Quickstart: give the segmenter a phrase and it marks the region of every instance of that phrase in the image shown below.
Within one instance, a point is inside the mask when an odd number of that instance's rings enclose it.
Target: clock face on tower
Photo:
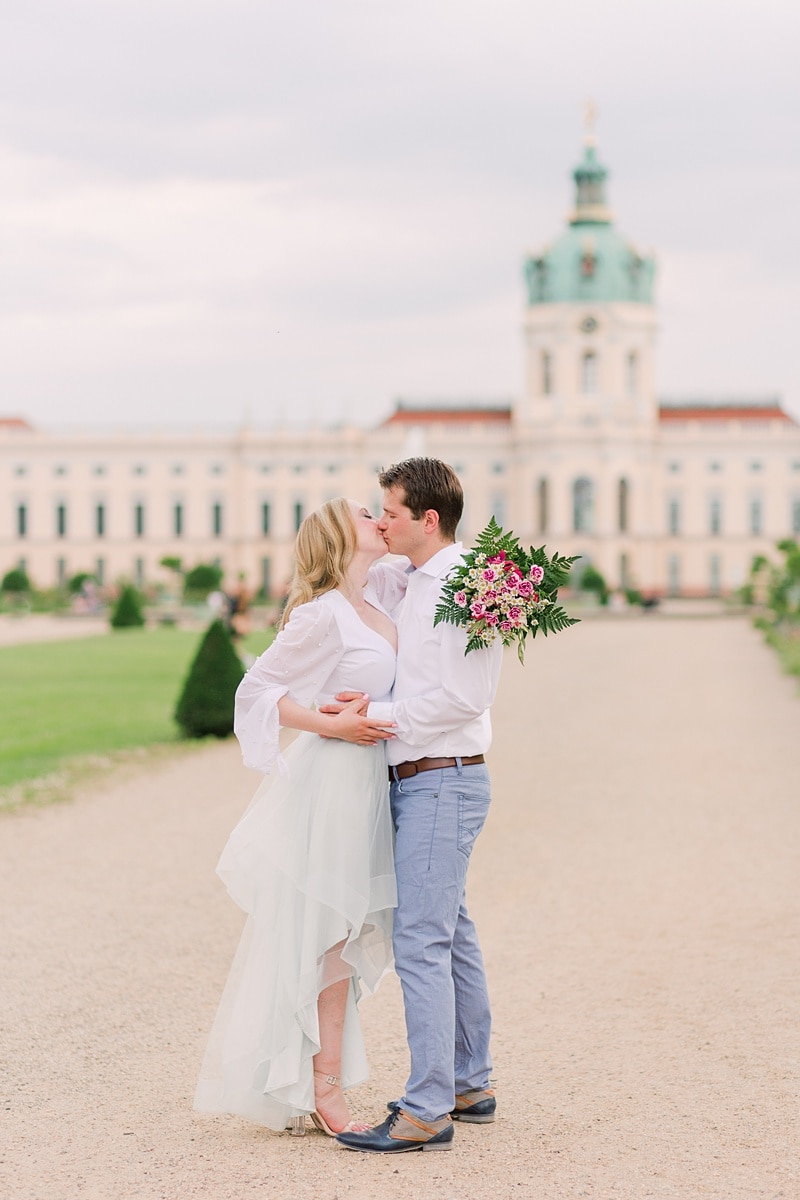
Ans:
[[[580,330],[585,333],[590,333],[595,331],[598,327],[598,321],[592,316],[587,316],[580,322]]]

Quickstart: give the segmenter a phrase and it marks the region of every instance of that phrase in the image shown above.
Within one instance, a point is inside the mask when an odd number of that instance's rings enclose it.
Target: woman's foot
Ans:
[[[314,1070],[315,1109],[311,1114],[311,1118],[316,1127],[331,1137],[342,1132],[366,1132],[371,1126],[362,1122],[351,1122],[348,1107],[337,1076]]]

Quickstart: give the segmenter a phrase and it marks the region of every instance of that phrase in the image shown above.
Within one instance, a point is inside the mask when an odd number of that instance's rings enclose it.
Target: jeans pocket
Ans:
[[[471,854],[474,843],[484,825],[488,809],[488,795],[477,795],[461,792],[458,795],[458,848],[467,858]]]

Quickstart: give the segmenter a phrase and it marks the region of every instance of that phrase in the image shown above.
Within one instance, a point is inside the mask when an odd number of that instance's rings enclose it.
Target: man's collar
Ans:
[[[417,572],[436,578],[441,576],[461,559],[463,555],[463,546],[459,541],[445,546],[418,568]]]

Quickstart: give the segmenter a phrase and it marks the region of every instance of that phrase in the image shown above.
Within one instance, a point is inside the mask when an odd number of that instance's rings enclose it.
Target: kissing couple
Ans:
[[[294,576],[277,638],[247,672],[235,696],[235,729],[246,765],[267,775],[222,853],[217,871],[248,919],[216,1019],[194,1101],[199,1111],[234,1113],[272,1129],[304,1133],[306,1119],[351,1150],[386,1153],[452,1149],[455,1121],[492,1122],[497,1104],[490,1083],[490,1006],[480,945],[464,899],[470,854],[490,807],[490,781],[484,757],[491,740],[490,712],[503,658],[500,641],[467,654],[465,629],[433,620],[447,575],[462,562],[462,546],[454,540],[463,509],[463,489],[453,468],[434,458],[410,458],[380,473],[384,510],[379,518],[353,499],[335,498],[304,519],[296,539]],[[373,992],[393,962],[402,985],[411,1068],[404,1093],[388,1103],[386,1118],[374,1126],[352,1121],[344,1091],[366,1080],[368,1071],[357,1006],[362,991]],[[283,755],[279,741],[280,727],[300,731]]]

